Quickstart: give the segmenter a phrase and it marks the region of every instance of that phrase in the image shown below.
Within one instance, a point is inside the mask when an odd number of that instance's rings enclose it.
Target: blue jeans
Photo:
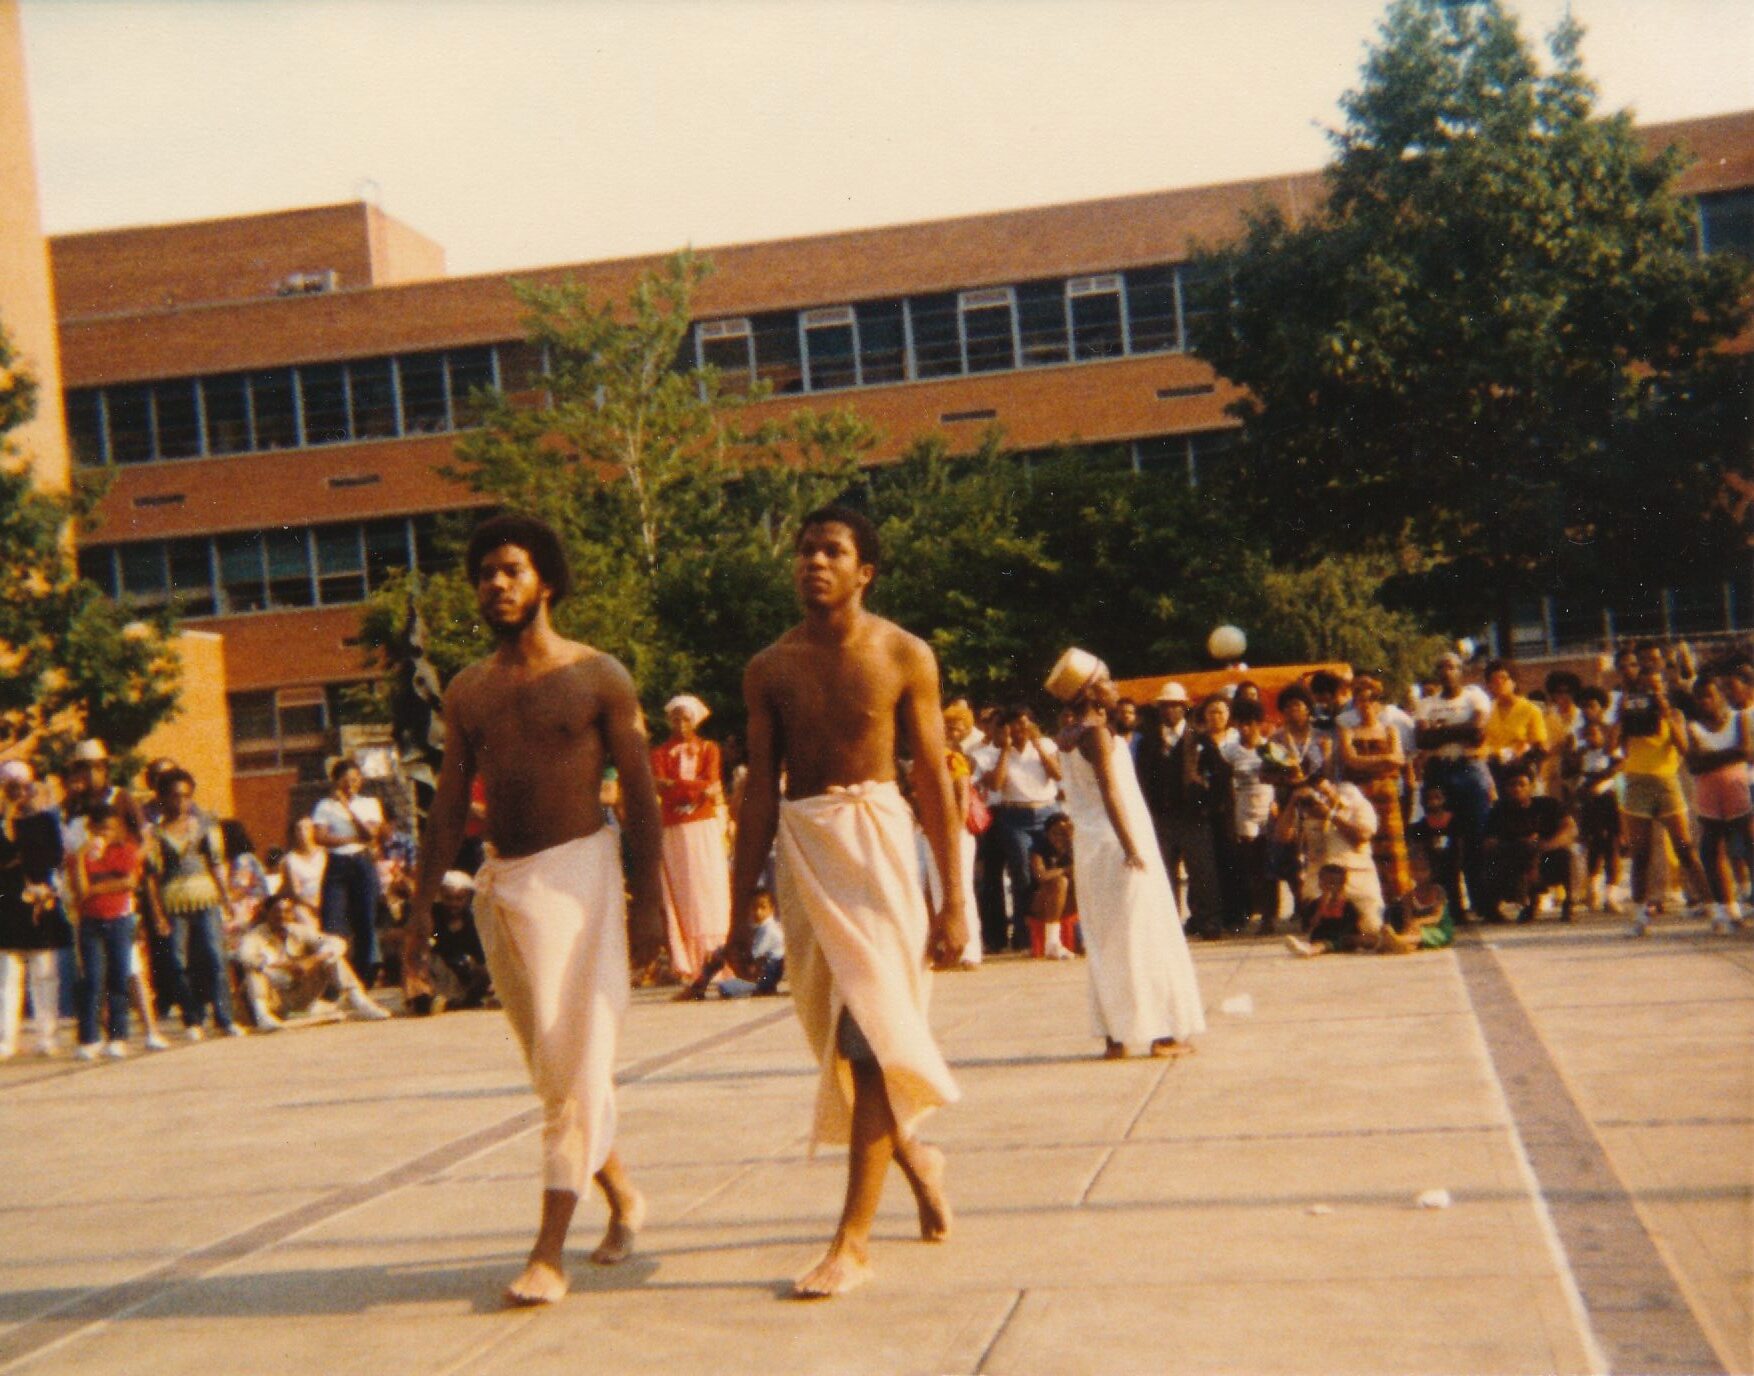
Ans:
[[[1489,901],[1490,882],[1484,861],[1484,843],[1486,822],[1491,804],[1491,779],[1482,761],[1433,759],[1426,764],[1423,782],[1442,786],[1449,809],[1455,816],[1454,834],[1460,871],[1466,882],[1468,905],[1478,912],[1483,912]],[[1457,905],[1456,914],[1459,919],[1463,910]]]
[[[99,1029],[99,1004],[107,992],[108,1002],[107,1033],[111,1041],[124,1042],[129,1034],[128,978],[137,919],[130,915],[116,919],[81,919],[76,926],[81,969],[78,985],[78,1032],[80,1045],[94,1045],[103,1039]]]
[[[354,854],[329,854],[324,875],[321,897],[321,925],[325,932],[343,936],[348,940],[348,960],[354,970],[369,987],[373,970],[381,961],[376,932],[376,919],[380,890],[376,866],[369,852],[362,851]]]
[[[1012,900],[1010,918],[1011,945],[1014,949],[1027,950],[1029,946],[1028,919],[1033,893],[1029,862],[1032,846],[1044,832],[1049,821],[1059,814],[1059,809],[1049,806],[1034,808],[1012,805],[999,805],[992,809],[992,832],[996,834],[996,845],[1004,870],[1010,878]]]
[[[197,1027],[204,1024],[208,1005],[212,1006],[216,1025],[224,1031],[233,1024],[233,1009],[223,944],[223,919],[219,908],[210,908],[171,917],[176,965],[184,982],[184,988],[178,991],[175,1000],[182,1009],[186,1026]]]

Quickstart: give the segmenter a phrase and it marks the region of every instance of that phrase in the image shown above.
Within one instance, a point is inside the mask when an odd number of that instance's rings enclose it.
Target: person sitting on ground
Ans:
[[[1042,956],[1047,959],[1064,960],[1072,958],[1073,952],[1065,946],[1062,933],[1062,920],[1077,915],[1074,857],[1074,830],[1071,818],[1063,813],[1052,818],[1043,832],[1032,844],[1030,855],[1031,880],[1034,887],[1030,916],[1032,932],[1039,930],[1042,935]]]
[[[329,1000],[345,998],[354,1015],[365,1020],[386,1020],[392,1014],[370,998],[356,973],[345,959],[346,942],[344,937],[325,934],[303,915],[292,894],[283,890],[271,898],[240,944],[238,960],[246,972],[246,991],[258,1031],[269,1032],[281,1029],[289,1016],[300,1013],[319,1015],[330,1011]]]
[[[1439,949],[1452,945],[1454,938],[1454,908],[1445,885],[1438,878],[1431,854],[1424,845],[1413,845],[1409,851],[1409,862],[1414,886],[1400,899],[1391,917],[1395,931],[1385,931],[1385,938],[1394,937],[1386,943],[1384,948],[1400,954],[1425,949]]]
[[[1488,814],[1485,855],[1488,889],[1484,914],[1488,921],[1503,921],[1500,909],[1505,900],[1519,902],[1518,923],[1533,922],[1540,895],[1554,886],[1562,890],[1561,920],[1568,923],[1573,919],[1576,824],[1556,799],[1534,795],[1534,766],[1525,764],[1503,776],[1504,794]]]
[[[1375,936],[1367,944],[1361,936],[1361,915],[1358,907],[1347,896],[1348,872],[1342,864],[1330,862],[1322,864],[1317,872],[1317,892],[1299,905],[1299,919],[1308,933],[1307,938],[1288,933],[1284,939],[1287,947],[1296,957],[1311,958],[1334,952],[1350,952],[1362,949],[1375,949],[1377,942]]]
[[[466,871],[454,870],[444,873],[433,909],[432,951],[439,961],[433,968],[438,993],[444,997],[446,1007],[453,1009],[481,1008],[492,994],[492,982],[473,916],[474,880]]]
[[[1375,809],[1356,785],[1321,776],[1293,790],[1291,803],[1283,810],[1277,829],[1280,842],[1298,845],[1302,858],[1303,889],[1300,896],[1304,901],[1320,897],[1319,880],[1321,868],[1335,863],[1346,873],[1346,895],[1359,913],[1359,937],[1374,946],[1383,928],[1384,900],[1371,846],[1377,823]]]
[[[777,919],[770,891],[762,887],[756,891],[753,901],[754,930],[751,937],[749,958],[738,973],[724,973],[729,965],[734,972],[733,953],[728,945],[721,946],[706,959],[701,972],[693,982],[674,996],[675,1001],[702,1001],[715,983],[721,998],[776,996],[784,974],[785,946],[783,931]]]

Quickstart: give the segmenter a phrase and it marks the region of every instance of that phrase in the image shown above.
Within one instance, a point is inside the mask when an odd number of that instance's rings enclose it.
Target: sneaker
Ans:
[[[373,1021],[389,1019],[392,1015],[389,1011],[374,1001],[362,991],[356,991],[349,997],[349,1007],[354,1017],[363,1020]]]
[[[96,1043],[88,1044],[81,1043],[76,1049],[73,1055],[77,1061],[91,1062],[97,1060],[101,1052],[101,1044]]]
[[[1302,958],[1313,958],[1316,954],[1314,948],[1310,943],[1293,934],[1287,934],[1284,938],[1284,943],[1287,949],[1295,956]]]
[[[194,1043],[202,1041],[204,1037],[204,1032],[201,1026],[197,1025],[186,1028],[184,1035],[185,1040],[189,1042]]]
[[[146,1049],[152,1051],[160,1051],[168,1049],[170,1044],[164,1037],[155,1032],[145,1037],[144,1044]]]
[[[226,1037],[239,1038],[246,1036],[246,1029],[239,1023],[233,1022],[225,1025],[221,1030]]]
[[[34,1043],[33,1048],[34,1055],[40,1058],[50,1058],[56,1054],[57,1046],[53,1040],[39,1040]]]
[[[1648,908],[1634,917],[1629,930],[1629,935],[1634,938],[1642,938],[1647,935],[1653,914]]]
[[[1713,935],[1731,935],[1735,925],[1725,905],[1715,903],[1712,907],[1711,922],[1711,931]]]
[[[1601,906],[1603,911],[1610,915],[1617,916],[1624,915],[1627,910],[1624,902],[1614,893],[1610,891],[1606,896]]]
[[[118,1041],[111,1041],[104,1045],[103,1053],[107,1058],[117,1060],[125,1058],[130,1054],[126,1044]]]
[[[255,1030],[258,1035],[269,1034],[283,1030],[287,1024],[279,1018],[269,1015],[257,1015]]]

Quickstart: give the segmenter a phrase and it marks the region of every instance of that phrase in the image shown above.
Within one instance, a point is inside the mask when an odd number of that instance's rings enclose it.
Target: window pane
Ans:
[[[1181,348],[1175,297],[1175,268],[1166,267],[1130,270],[1124,274],[1131,347],[1134,353],[1174,350]]]
[[[521,341],[498,345],[501,387],[509,396],[534,391],[543,386],[543,373],[541,353],[537,346]],[[692,338],[687,341],[692,364]]]
[[[231,725],[231,735],[234,746],[247,742],[256,743],[274,741],[278,738],[274,691],[228,693],[228,706]]]
[[[475,348],[449,351],[448,358],[453,426],[463,428],[479,423],[479,409],[471,404],[470,398],[477,390],[492,387],[494,382],[494,351],[491,345]]]
[[[201,384],[207,431],[207,452],[211,454],[226,454],[242,452],[250,447],[249,409],[245,377],[239,374],[203,378]]]
[[[806,337],[810,367],[810,385],[813,390],[852,387],[858,382],[855,367],[853,326],[849,323],[842,325],[829,325],[806,328]]]
[[[407,434],[439,433],[450,429],[446,395],[446,370],[444,353],[435,352],[402,356],[398,359],[403,413],[403,432]]]
[[[283,744],[290,744],[298,738],[324,734],[328,727],[328,719],[325,699],[318,699],[310,702],[283,703],[278,706],[279,731]]]
[[[64,394],[64,404],[67,424],[75,463],[87,466],[101,465],[104,461],[101,402],[99,389],[77,389]]]
[[[355,524],[322,526],[315,531],[319,600],[325,604],[349,603],[363,600],[366,593],[363,552],[360,527]]]
[[[1228,308],[1229,286],[1227,278],[1207,272],[1201,272],[1184,265],[1181,270],[1185,348],[1198,348],[1201,330],[1212,328]]]
[[[903,322],[903,304],[899,301],[863,303],[855,307],[859,330],[860,368],[864,386],[905,380],[905,340]]]
[[[1065,363],[1068,358],[1065,288],[1064,281],[1056,280],[1025,284],[1015,289],[1023,367]]]
[[[266,532],[266,545],[270,604],[276,606],[311,606],[315,601],[309,558],[308,529],[277,529]]]
[[[397,432],[397,416],[390,359],[357,360],[348,365],[352,392],[352,415],[354,436],[361,439],[394,436]]]
[[[292,369],[276,369],[255,373],[251,379],[255,448],[262,450],[296,447],[299,441],[293,389],[294,383]]]
[[[106,398],[109,420],[111,461],[120,464],[148,461],[154,456],[150,419],[149,389],[144,386],[117,386],[108,388]]]
[[[366,523],[364,530],[367,578],[370,586],[375,588],[383,584],[393,572],[409,567],[409,557],[407,523],[402,517]]]
[[[298,373],[304,417],[306,444],[326,444],[346,441],[351,435],[344,366],[339,363],[301,366]]]
[[[704,363],[719,370],[723,386],[729,390],[741,390],[748,386],[750,378],[750,341],[747,334],[701,337],[701,356]]]
[[[157,383],[153,389],[157,432],[157,452],[160,458],[178,458],[194,456],[200,454],[200,431],[194,379],[182,379]]]
[[[164,545],[158,541],[122,545],[118,548],[122,594],[125,599],[154,603],[163,601],[168,591],[168,580]]]
[[[1738,190],[1714,195],[1702,196],[1699,201],[1702,246],[1706,252],[1728,251],[1754,260],[1754,191]]]
[[[412,521],[415,563],[414,567],[424,573],[441,572],[453,562],[445,549],[441,547],[439,518],[429,515],[415,517]]]
[[[216,607],[212,578],[209,542],[204,537],[171,541],[168,547],[168,556],[171,591],[177,602],[179,614],[185,616],[208,616],[214,614]]]
[[[1149,437],[1136,442],[1136,452],[1140,471],[1168,478],[1190,481],[1192,476],[1187,435]]]
[[[1192,480],[1197,484],[1217,478],[1224,465],[1224,456],[1236,447],[1238,432],[1232,428],[1194,434],[1188,437],[1192,456],[1190,470]]]
[[[1120,298],[1118,292],[1072,297],[1069,302],[1072,318],[1074,357],[1079,361],[1120,356],[1123,340],[1121,322]]]
[[[262,558],[262,542],[260,533],[252,533],[220,535],[217,541],[224,610],[233,613],[262,610],[267,604]]]
[[[908,307],[913,336],[916,376],[922,378],[958,375],[962,370],[958,331],[957,299],[953,293],[909,298]]]
[[[118,592],[112,546],[81,549],[76,557],[79,576],[95,584],[107,597],[115,598]]]
[[[757,378],[768,383],[775,394],[799,393],[804,389],[799,349],[797,312],[788,311],[772,313],[751,318],[751,330],[755,349]]]
[[[1016,366],[1013,335],[1013,313],[1010,304],[1002,306],[963,310],[963,318],[966,341],[968,369],[971,373],[1011,369]]]

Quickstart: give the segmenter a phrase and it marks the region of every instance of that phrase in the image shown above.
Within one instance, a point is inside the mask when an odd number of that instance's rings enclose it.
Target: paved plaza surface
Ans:
[[[1750,1261],[1754,1247],[1754,937],[1715,938],[1683,921],[1630,941],[1621,922],[1595,916],[1577,924],[1471,929],[1451,953],[1297,961],[1267,940],[1200,945],[1195,953],[1211,1025],[1196,1054],[1178,1061],[1095,1059],[1084,966],[1005,958],[934,982],[933,1017],[965,1095],[926,1129],[949,1153],[956,1226],[946,1245],[920,1243],[906,1186],[892,1177],[874,1241],[875,1281],[855,1294],[819,1304],[786,1300],[789,1280],[816,1258],[838,1212],[845,1157],[806,1152],[815,1074],[787,1000],[673,1004],[659,991],[637,994],[622,1043],[620,1148],[652,1207],[635,1260],[605,1271],[585,1260],[604,1222],[600,1201],[580,1207],[569,1298],[550,1311],[501,1311],[496,1297],[527,1249],[538,1205],[536,1111],[504,1019],[494,1011],[308,1028],[88,1066],[23,1058],[0,1068],[0,1372],[223,1376],[326,1373],[760,1372],[764,1373],[1391,1372],[1754,1371]]]

